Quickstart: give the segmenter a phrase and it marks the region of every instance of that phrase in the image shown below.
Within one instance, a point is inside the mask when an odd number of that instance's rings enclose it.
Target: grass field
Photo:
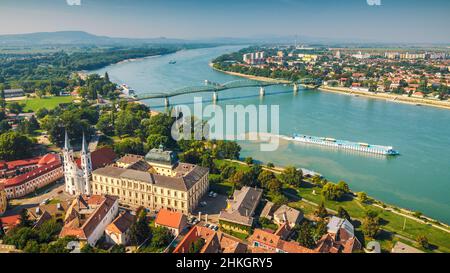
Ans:
[[[32,111],[34,112],[38,110],[38,109],[45,108],[49,110],[56,108],[59,104],[68,103],[72,102],[75,98],[71,96],[62,96],[58,97],[54,96],[56,97],[34,98],[29,98],[22,100],[14,101],[25,105],[24,110],[22,111],[27,112]]]

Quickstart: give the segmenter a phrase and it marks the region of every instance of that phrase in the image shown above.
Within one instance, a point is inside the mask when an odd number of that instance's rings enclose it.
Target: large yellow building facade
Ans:
[[[208,169],[196,165],[177,162],[173,153],[169,151],[164,151],[161,149],[152,149],[145,157],[134,155],[127,155],[118,160],[114,166],[109,166],[95,170],[92,174],[92,190],[93,194],[109,194],[118,196],[120,204],[136,207],[142,206],[154,210],[158,210],[164,208],[183,213],[191,213],[197,207],[200,200],[209,189]]]

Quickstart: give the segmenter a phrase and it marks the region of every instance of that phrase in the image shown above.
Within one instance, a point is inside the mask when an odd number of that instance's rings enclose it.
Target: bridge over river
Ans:
[[[213,97],[214,102],[219,99],[218,94],[220,92],[224,92],[224,91],[238,88],[255,87],[259,87],[259,95],[264,97],[265,93],[265,87],[269,86],[278,85],[284,85],[288,84],[293,86],[293,91],[296,92],[299,90],[298,84],[312,85],[313,87],[317,87],[321,85],[321,82],[322,81],[310,78],[305,78],[298,81],[293,82],[281,81],[273,80],[275,81],[258,81],[245,79],[241,80],[236,80],[224,83],[223,84],[217,83],[207,80],[204,81],[204,85],[198,86],[193,86],[185,87],[178,89],[166,92],[157,92],[141,93],[137,95],[132,96],[132,100],[138,101],[151,99],[164,98],[166,107],[170,105],[169,98],[181,95],[196,93],[200,93],[211,92]]]

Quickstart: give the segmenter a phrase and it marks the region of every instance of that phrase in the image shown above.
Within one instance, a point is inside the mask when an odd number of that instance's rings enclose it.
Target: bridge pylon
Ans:
[[[214,90],[212,99],[214,103],[218,101],[219,99],[217,91],[215,91]]]
[[[259,89],[259,94],[261,97],[265,96],[265,89],[262,85]]]
[[[298,91],[299,90],[298,83],[294,83],[293,87],[293,91],[295,95]]]
[[[167,97],[165,97],[164,100],[165,107],[169,107],[170,105],[169,98]]]

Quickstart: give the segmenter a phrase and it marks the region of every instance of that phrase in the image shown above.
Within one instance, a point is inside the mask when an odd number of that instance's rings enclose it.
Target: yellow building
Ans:
[[[191,213],[197,206],[201,198],[207,191],[209,187],[208,169],[196,165],[178,162],[173,152],[160,149],[153,149],[144,157],[132,155],[127,155],[118,160],[115,166],[109,166],[95,170],[92,175],[92,188],[93,194],[109,194],[118,196],[121,204],[127,205],[133,207],[143,206],[153,210],[157,210],[164,208],[185,213]]]
[[[0,215],[1,215],[6,211],[7,207],[7,202],[6,193],[4,187],[4,185],[0,183]]]

